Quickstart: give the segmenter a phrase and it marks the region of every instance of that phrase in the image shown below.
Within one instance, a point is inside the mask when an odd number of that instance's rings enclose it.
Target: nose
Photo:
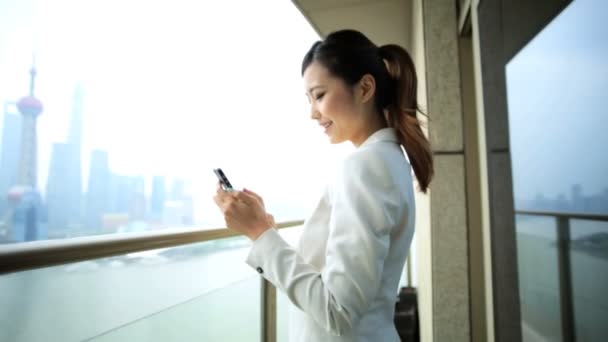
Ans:
[[[316,120],[320,119],[321,118],[321,114],[320,113],[315,107],[312,103],[311,105],[310,108],[311,119]]]

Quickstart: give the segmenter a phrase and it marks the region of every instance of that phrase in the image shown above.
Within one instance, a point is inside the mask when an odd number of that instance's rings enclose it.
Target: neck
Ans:
[[[373,134],[377,131],[384,128],[389,127],[384,119],[383,115],[377,114],[370,116],[374,119],[369,120],[366,124],[363,125],[361,130],[351,140],[355,147],[359,148],[358,147]]]

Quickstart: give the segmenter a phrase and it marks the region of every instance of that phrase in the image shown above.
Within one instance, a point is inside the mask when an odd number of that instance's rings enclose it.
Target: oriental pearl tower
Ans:
[[[34,95],[35,81],[37,72],[33,64],[30,73],[30,84],[29,95],[24,97],[17,102],[17,107],[22,116],[22,130],[20,150],[20,161],[17,176],[17,183],[9,190],[8,199],[11,204],[8,219],[10,239],[14,242],[31,241],[45,238],[44,216],[41,197],[37,187],[37,118],[42,113],[43,105]]]

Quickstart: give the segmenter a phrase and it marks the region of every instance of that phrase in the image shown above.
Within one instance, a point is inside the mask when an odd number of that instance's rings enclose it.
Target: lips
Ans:
[[[323,123],[319,123],[319,125],[326,129],[332,125],[334,123],[331,121],[330,121]]]

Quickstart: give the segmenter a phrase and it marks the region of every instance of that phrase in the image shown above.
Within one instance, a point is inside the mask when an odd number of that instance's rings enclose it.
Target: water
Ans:
[[[561,341],[560,303],[556,235],[556,222],[554,218],[546,217],[533,217],[517,216],[517,225],[518,264],[522,321],[525,341]],[[581,243],[594,234],[601,233],[608,233],[608,223],[592,221],[572,220],[571,225],[572,238],[570,251],[575,324],[577,341],[604,341],[608,339],[608,327],[605,323],[605,317],[608,317],[608,298],[605,294],[605,290],[608,286],[608,249]]]
[[[213,241],[158,253],[137,254],[96,260],[12,274],[0,277],[0,341],[12,342],[25,341],[82,341],[97,337],[104,341],[134,341],[130,337],[139,336],[146,341],[166,341],[169,333],[177,334],[180,341],[195,340],[213,341],[212,337],[221,333],[229,336],[234,333],[232,318],[238,310],[239,328],[245,336],[259,336],[260,309],[260,276],[244,262],[248,248],[213,249]]]

